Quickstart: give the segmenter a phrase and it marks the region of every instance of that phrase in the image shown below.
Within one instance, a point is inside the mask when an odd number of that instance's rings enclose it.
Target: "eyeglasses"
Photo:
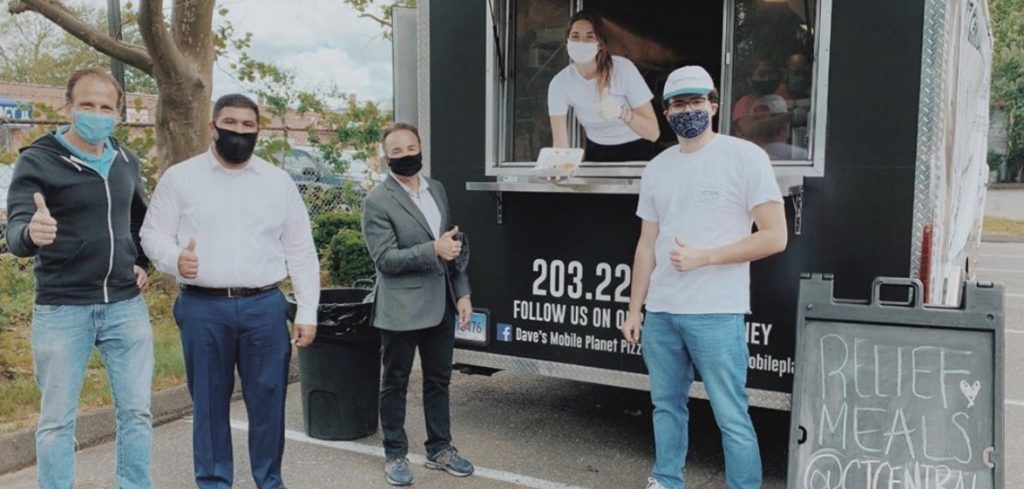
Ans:
[[[708,100],[708,98],[703,96],[698,97],[680,98],[672,99],[667,108],[672,111],[686,111],[692,109],[697,109],[704,105]]]

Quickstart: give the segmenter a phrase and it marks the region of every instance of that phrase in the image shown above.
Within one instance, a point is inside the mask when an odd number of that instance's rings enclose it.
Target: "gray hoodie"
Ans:
[[[81,305],[111,303],[133,298],[140,293],[132,266],[148,267],[148,261],[141,250],[139,233],[147,207],[140,171],[140,161],[133,153],[119,146],[112,137],[108,140],[118,152],[106,180],[72,154],[50,132],[21,150],[8,194],[6,239],[11,252],[18,257],[35,256],[36,303],[48,305]],[[57,239],[49,246],[37,247],[28,235],[28,225],[37,209],[32,196],[37,192],[42,193],[52,217],[57,221]]]

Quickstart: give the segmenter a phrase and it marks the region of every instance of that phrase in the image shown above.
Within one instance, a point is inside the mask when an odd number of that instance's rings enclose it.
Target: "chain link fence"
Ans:
[[[305,203],[314,228],[322,221],[337,215],[350,216],[347,220],[351,223],[348,227],[359,232],[358,226],[358,216],[361,209],[361,203],[370,185],[365,182],[347,182],[343,185],[335,186],[314,182],[295,182]],[[0,261],[6,262],[2,265],[8,267],[15,266],[20,271],[31,273],[32,269],[32,259],[20,259],[11,255],[6,239],[6,229],[7,225],[6,214],[0,205]],[[326,236],[317,243],[320,254],[325,257],[330,253],[329,247],[332,236]],[[6,194],[3,198],[6,203]]]
[[[360,166],[366,170],[341,174],[325,170],[326,164],[318,162],[284,161],[288,158],[266,159],[289,173],[295,182],[307,207],[311,220],[315,221],[321,215],[339,212],[359,212],[362,200],[373,183],[380,180],[379,175],[371,173],[364,163]],[[17,148],[39,137],[59,123],[54,121],[22,121],[16,126],[0,124],[0,197],[0,257],[10,256],[5,237],[7,192],[13,173],[14,164],[18,154]],[[155,143],[151,124],[122,124],[115,135],[118,140],[131,149],[143,159],[143,179],[149,193],[155,188],[159,169],[149,158]],[[281,139],[269,128],[269,140]]]
[[[361,207],[361,201],[366,192],[355,191],[342,188],[336,188],[326,187],[314,184],[307,184],[297,183],[299,189],[307,208],[311,222],[315,223],[322,216],[337,213],[358,213]],[[7,222],[5,213],[0,208],[0,257],[12,256],[8,247],[6,239],[6,232]]]

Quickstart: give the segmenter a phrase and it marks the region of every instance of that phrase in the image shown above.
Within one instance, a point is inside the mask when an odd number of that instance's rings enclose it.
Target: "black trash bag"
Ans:
[[[335,341],[354,340],[369,333],[375,335],[379,334],[371,329],[371,323],[373,310],[372,295],[372,289],[356,288],[331,288],[321,290],[320,301],[317,313],[318,318],[317,333],[314,342],[323,341]],[[288,300],[290,304],[289,313],[289,319],[293,321],[297,310],[297,305],[293,294],[288,294]]]

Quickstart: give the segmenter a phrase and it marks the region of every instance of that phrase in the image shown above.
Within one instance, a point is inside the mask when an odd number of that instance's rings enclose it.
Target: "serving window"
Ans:
[[[714,119],[716,131],[749,140],[763,147],[777,166],[794,167],[801,174],[822,174],[827,60],[827,40],[818,35],[830,0],[726,0],[695,2],[658,0],[489,0],[488,40],[487,169],[490,175],[514,174],[533,166],[542,148],[555,145],[549,93],[554,82],[563,90],[582,90],[586,79],[578,71],[568,76],[563,70],[573,70],[567,50],[567,24],[572,14],[583,8],[601,16],[609,54],[631,62],[653,97],[650,102],[658,127],[654,144],[656,153],[678,142],[663,114],[662,94],[667,75],[680,66],[698,64],[708,70],[719,89],[719,113]],[[595,87],[593,96],[574,91],[565,119],[568,147],[583,148],[595,144],[595,136],[607,137],[607,126],[613,126],[619,111],[598,108],[596,112],[608,118],[595,120],[595,103],[631,106],[636,97],[624,97],[615,77],[605,92]],[[580,167],[581,176],[637,177],[648,161],[625,159],[621,161],[583,162]],[[615,63],[612,70],[628,70]]]

